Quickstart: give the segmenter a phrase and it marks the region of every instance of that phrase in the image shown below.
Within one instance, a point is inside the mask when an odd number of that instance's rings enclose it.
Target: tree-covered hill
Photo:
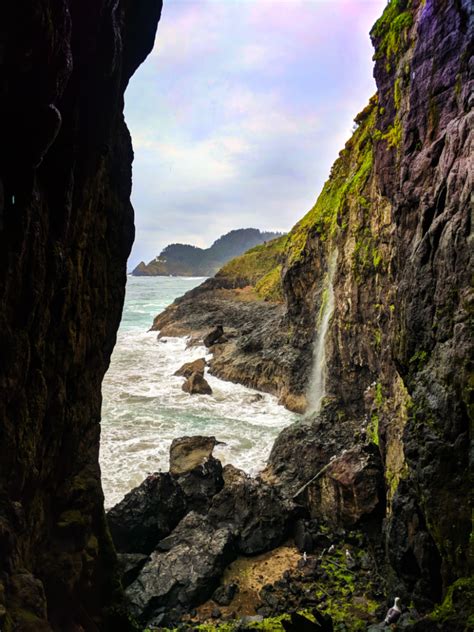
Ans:
[[[255,228],[236,229],[217,239],[209,248],[205,249],[186,244],[170,244],[154,259],[147,264],[143,261],[131,272],[135,276],[212,276],[227,262],[235,257],[240,255],[249,249],[280,236],[282,233],[272,232],[263,232]]]

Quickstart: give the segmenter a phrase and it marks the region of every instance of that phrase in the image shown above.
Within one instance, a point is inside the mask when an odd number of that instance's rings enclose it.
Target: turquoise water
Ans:
[[[191,396],[181,390],[183,379],[172,374],[185,362],[206,356],[207,350],[203,347],[186,348],[186,338],[166,338],[159,341],[156,332],[148,332],[154,317],[176,298],[202,282],[203,278],[157,277],[130,277],[128,281],[123,316],[109,370],[104,380],[103,389],[101,452],[100,458],[106,506],[110,507],[117,502],[133,487],[139,484],[148,473],[161,470],[167,472],[169,463],[169,447],[174,437],[197,434],[213,435],[227,444],[214,452],[225,463],[230,462],[252,474],[257,473],[264,466],[274,440],[282,428],[294,421],[297,417],[277,404],[276,398],[264,393],[262,401],[253,401],[256,391],[205,375],[213,390],[212,396],[198,395]]]

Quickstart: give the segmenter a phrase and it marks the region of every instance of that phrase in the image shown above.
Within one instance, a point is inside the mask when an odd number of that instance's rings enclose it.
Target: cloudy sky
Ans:
[[[137,233],[128,268],[132,268],[141,260],[150,261],[167,243],[182,242],[207,247],[222,234],[238,227],[254,227],[271,230],[287,230],[311,208],[336,156],[350,135],[353,119],[375,91],[369,30],[384,8],[387,0],[166,0],[154,50],[132,80],[126,94],[126,117],[134,143],[133,192]]]

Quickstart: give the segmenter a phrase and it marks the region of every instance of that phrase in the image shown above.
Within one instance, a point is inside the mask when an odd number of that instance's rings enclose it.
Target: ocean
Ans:
[[[102,425],[100,459],[106,508],[110,508],[151,472],[167,471],[169,466],[169,447],[174,438],[189,435],[213,435],[227,445],[217,447],[213,453],[225,464],[229,462],[253,475],[264,467],[274,441],[281,429],[296,420],[297,416],[278,405],[275,397],[262,393],[262,399],[255,401],[256,390],[220,380],[206,373],[206,378],[214,391],[212,395],[189,395],[181,390],[184,379],[172,374],[185,362],[208,356],[205,346],[186,349],[186,338],[171,338],[157,339],[157,332],[148,331],[155,316],[179,296],[201,283],[204,278],[166,277],[129,277],[122,319],[109,369],[103,383]]]

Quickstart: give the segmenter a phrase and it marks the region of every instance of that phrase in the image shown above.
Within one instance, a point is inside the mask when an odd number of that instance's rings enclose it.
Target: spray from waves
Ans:
[[[330,321],[334,310],[335,302],[333,285],[337,262],[338,252],[336,248],[330,255],[328,269],[322,295],[321,307],[318,315],[317,324],[317,332],[313,349],[313,362],[308,394],[308,406],[307,413],[316,413],[320,412],[326,389],[327,366],[326,361],[326,342]]]
[[[183,378],[173,376],[174,372],[184,363],[207,355],[206,347],[186,348],[186,340],[182,338],[157,339],[156,332],[145,332],[143,326],[143,310],[155,311],[149,297],[150,291],[171,281],[149,283],[149,290],[144,291],[145,283],[129,279],[129,284],[136,283],[140,296],[128,285],[125,309],[126,325],[121,326],[110,366],[103,384],[102,430],[100,459],[106,507],[112,506],[141,481],[149,472],[169,470],[169,448],[172,440],[177,437],[196,434],[214,435],[227,445],[216,448],[215,455],[225,463],[231,463],[254,475],[264,467],[275,438],[283,428],[296,420],[296,416],[277,404],[276,398],[239,385],[222,381],[206,373],[206,377],[213,390],[213,395],[190,395],[182,391]],[[137,318],[141,326],[133,326],[133,318]],[[174,297],[166,295],[166,303],[171,303]]]

